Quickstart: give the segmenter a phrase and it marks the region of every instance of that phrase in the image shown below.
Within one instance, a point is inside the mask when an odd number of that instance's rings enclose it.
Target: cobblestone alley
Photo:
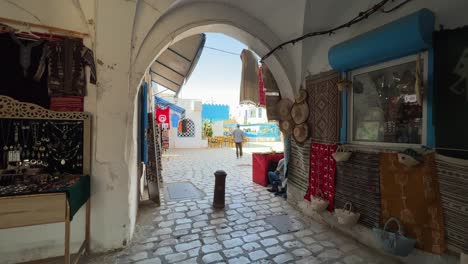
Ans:
[[[139,224],[134,241],[127,249],[112,256],[101,257],[96,263],[134,263],[141,264],[174,263],[344,263],[394,263],[393,261],[340,234],[336,233],[325,226],[312,221],[297,211],[282,198],[276,197],[261,186],[253,183],[251,177],[252,166],[251,155],[247,154],[241,159],[236,159],[234,151],[228,149],[209,149],[205,150],[172,150],[163,157],[163,172],[165,185],[176,182],[192,182],[195,186],[206,194],[202,199],[171,201],[163,197],[161,207],[152,209],[145,224]],[[213,197],[214,179],[213,172],[221,168],[227,172],[226,189],[226,210],[213,210],[211,206]],[[270,216],[286,214],[304,224],[304,229],[295,232],[282,233],[264,220]]]

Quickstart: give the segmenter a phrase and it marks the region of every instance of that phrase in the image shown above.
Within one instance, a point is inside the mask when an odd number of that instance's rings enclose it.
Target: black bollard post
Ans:
[[[227,175],[225,171],[221,170],[218,170],[214,173],[215,177],[215,183],[214,192],[213,207],[217,209],[223,209],[225,206],[225,180]]]

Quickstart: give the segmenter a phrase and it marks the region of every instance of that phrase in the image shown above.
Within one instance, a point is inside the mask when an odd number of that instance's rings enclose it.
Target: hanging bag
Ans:
[[[374,235],[381,248],[385,251],[391,254],[404,257],[409,255],[415,246],[416,240],[408,237],[404,236],[404,232],[400,222],[397,218],[391,217],[386,222],[383,229],[373,228]],[[398,228],[397,232],[391,232],[386,230],[390,222],[394,222],[397,224]]]
[[[352,152],[348,151],[347,152],[341,144],[337,149],[335,153],[332,154],[332,156],[335,160],[337,162],[341,162],[349,160],[349,159],[351,156]]]
[[[317,195],[320,195],[318,196],[310,196],[311,200],[311,207],[313,211],[319,212],[324,211],[328,206],[329,205],[329,201],[324,198],[323,192],[319,189],[318,190]]]
[[[360,213],[358,213],[352,212],[352,205],[350,202],[346,202],[343,208],[341,209],[335,209],[335,215],[339,224],[343,226],[350,227],[354,226],[357,222],[360,216]]]

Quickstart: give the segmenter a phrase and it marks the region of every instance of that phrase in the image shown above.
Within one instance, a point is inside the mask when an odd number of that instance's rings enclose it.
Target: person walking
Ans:
[[[237,158],[242,157],[243,155],[242,148],[242,144],[245,136],[243,131],[240,129],[240,125],[238,124],[237,123],[237,127],[232,133],[232,134],[236,147],[236,154]]]

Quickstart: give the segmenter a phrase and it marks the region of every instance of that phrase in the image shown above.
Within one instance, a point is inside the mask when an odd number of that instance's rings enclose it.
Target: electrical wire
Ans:
[[[212,47],[206,46],[203,47],[209,49],[210,49],[226,53],[233,55],[241,56],[240,55],[240,54],[229,51],[224,50]]]
[[[407,0],[394,7],[388,10],[382,10],[383,13],[390,13],[398,9],[409,2],[413,0]]]
[[[390,13],[406,4],[412,0],[406,0],[394,7],[386,11],[382,9],[389,1],[393,2],[395,0],[383,0],[376,4],[372,7],[366,10],[361,12],[355,17],[349,21],[345,23],[328,30],[320,31],[313,32],[305,34],[300,37],[284,42],[280,44],[271,50],[261,58],[260,62],[263,62],[269,57],[276,51],[283,48],[285,45],[292,44],[294,45],[295,43],[303,40],[304,39],[316,36],[325,35],[331,35],[335,33],[340,29],[347,28],[366,19],[373,14],[380,10],[385,13]]]

